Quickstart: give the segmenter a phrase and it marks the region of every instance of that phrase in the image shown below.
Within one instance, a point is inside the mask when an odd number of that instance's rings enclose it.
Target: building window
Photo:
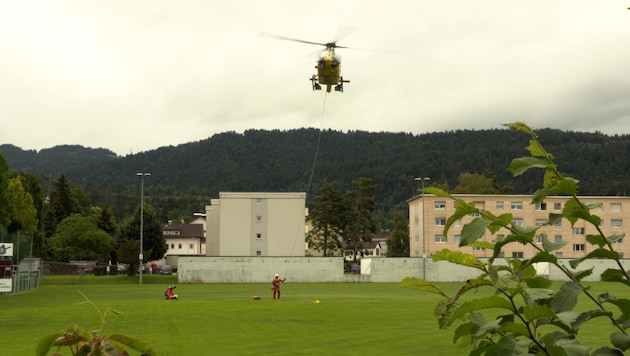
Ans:
[[[262,198],[256,198],[256,203],[257,205],[261,205],[262,203]]]
[[[558,220],[555,224],[554,222],[554,227],[561,227],[562,225],[562,220]]]
[[[261,215],[257,215],[256,218],[256,222],[260,222],[262,221],[262,217]]]
[[[497,201],[496,204],[496,210],[503,210],[504,208],[504,202],[502,201]]]
[[[457,219],[454,223],[454,226],[461,226],[461,219]]]
[[[180,242],[178,245],[178,249],[182,250],[180,249],[182,249],[182,245]]]
[[[523,209],[523,205],[522,201],[515,201],[511,202],[511,209],[514,210],[521,210]]]
[[[611,227],[614,228],[622,228],[623,226],[622,220],[620,219],[615,219],[611,220]]]
[[[460,241],[461,241],[461,235],[454,235],[454,242],[459,245]]]
[[[583,227],[574,227],[573,230],[573,235],[584,235],[585,233],[585,228]]]
[[[563,240],[562,235],[555,235],[554,241],[556,242],[556,243],[564,241]]]
[[[563,257],[563,253],[561,252],[556,252],[555,255],[557,258],[561,258]]]
[[[446,208],[446,201],[435,201],[435,209],[437,209],[442,210]]]
[[[447,240],[446,236],[442,235],[435,235],[435,243],[446,243],[447,241]]]
[[[189,244],[189,249],[193,249],[193,244],[191,244],[193,243]]]
[[[535,210],[539,211],[543,211],[547,210],[547,204],[543,202],[539,203],[536,203],[535,208]]]
[[[585,244],[573,244],[573,251],[577,251],[581,252],[585,251]]]
[[[562,210],[562,203],[557,202],[555,203],[554,204],[554,209],[555,211],[559,211]]]
[[[173,243],[170,245],[172,250],[173,248],[174,250],[175,246],[174,243]]]
[[[613,244],[623,244],[623,238],[620,238],[620,239],[612,241]]]
[[[496,236],[496,240],[497,242],[501,242],[505,237],[505,235],[501,234],[497,234]]]
[[[447,219],[442,217],[440,218],[435,218],[435,226],[445,226],[446,224]]]
[[[257,250],[256,252],[256,256],[262,256],[262,251],[261,250]]]
[[[536,244],[542,244],[543,239],[543,235],[537,235],[535,236]]]
[[[486,249],[481,247],[475,246],[473,246],[472,249],[474,251],[483,251]]]
[[[512,252],[512,258],[523,258],[524,254],[523,252]]]
[[[612,203],[611,202],[610,207],[611,212],[621,212],[622,210],[622,204],[620,203]]]
[[[538,226],[546,226],[547,224],[547,220],[545,219],[536,219],[535,223],[537,227]]]
[[[523,219],[521,218],[513,218],[512,220],[512,224],[516,226],[523,226]]]

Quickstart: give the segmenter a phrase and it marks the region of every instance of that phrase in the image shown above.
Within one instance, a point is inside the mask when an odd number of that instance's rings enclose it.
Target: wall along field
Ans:
[[[432,311],[441,297],[427,292],[398,288],[392,283],[338,284],[282,284],[282,301],[274,302],[271,297],[271,284],[179,284],[175,290],[181,299],[169,302],[163,298],[164,289],[172,282],[164,276],[149,276],[140,287],[136,279],[123,276],[87,277],[69,282],[75,284],[50,284],[48,276],[39,290],[0,298],[2,317],[0,328],[2,353],[9,355],[33,355],[40,338],[75,324],[91,329],[100,328],[101,314],[78,291],[84,294],[103,313],[109,309],[123,312],[119,314],[109,313],[100,335],[119,333],[140,338],[150,343],[160,355],[318,355],[337,354],[388,355],[445,354],[468,354],[468,349],[456,349],[452,342],[454,328],[439,330]],[[595,331],[599,325],[593,324],[593,329],[583,329],[589,342],[607,343],[607,336]],[[460,287],[458,283],[440,285],[449,295]],[[597,283],[597,287],[614,294],[613,284]],[[262,300],[252,300],[253,295],[260,295]],[[62,354],[69,354],[64,348]]]

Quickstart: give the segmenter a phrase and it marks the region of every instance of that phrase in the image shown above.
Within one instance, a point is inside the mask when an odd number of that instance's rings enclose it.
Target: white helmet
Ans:
[[[279,274],[275,274],[275,277],[279,277]]]

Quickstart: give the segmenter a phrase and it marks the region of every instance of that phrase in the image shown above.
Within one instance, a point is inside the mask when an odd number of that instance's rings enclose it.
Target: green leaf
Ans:
[[[577,281],[581,281],[584,278],[591,275],[594,267],[590,267],[592,268],[586,270],[580,271],[574,273],[570,271],[567,272],[574,277]],[[578,262],[580,261],[578,260],[572,260],[568,262],[573,266],[573,263],[577,261]]]
[[[455,329],[453,341],[458,348],[463,348],[472,343],[471,323],[463,323]]]
[[[466,246],[482,237],[485,233],[486,229],[491,222],[487,220],[479,218],[476,218],[469,223],[464,226],[461,232],[461,240],[459,246]]]
[[[413,277],[407,277],[402,280],[397,286],[399,288],[406,288],[420,290],[438,294],[443,296],[448,297],[443,291],[433,284],[431,282],[417,278]]]
[[[546,160],[533,157],[521,157],[519,158],[513,159],[508,169],[513,175],[513,176],[517,176],[521,175],[530,169],[535,168],[545,168],[550,164]]]
[[[533,137],[537,138],[538,134],[530,128],[529,127],[528,125],[523,122],[518,121],[516,122],[506,124],[502,124],[502,125],[507,127],[513,132],[522,132]]]
[[[504,298],[497,296],[491,296],[473,300],[465,303],[455,310],[449,320],[449,326],[457,319],[462,317],[467,314],[480,310],[487,309],[507,309],[513,312],[512,305],[509,301]]]
[[[508,334],[500,339],[496,347],[496,355],[507,356],[525,356],[529,354],[529,346],[532,341],[526,340],[519,340],[515,338],[513,334]]]
[[[473,203],[468,203],[460,199],[455,199],[455,212],[448,218],[445,226],[443,230],[444,235],[447,236],[450,228],[453,224],[459,221],[464,217],[478,212]]]
[[[424,190],[426,194],[432,194],[436,196],[443,197],[452,198],[450,199],[455,199],[451,194],[439,188],[435,187],[425,187]]]
[[[448,262],[465,266],[481,269],[486,265],[474,256],[457,251],[451,251],[447,249],[443,249],[433,255],[432,259],[434,262],[441,261],[448,261]]]
[[[579,314],[578,318],[571,325],[571,326],[576,333],[584,322],[593,319],[597,317],[611,317],[612,313],[608,311],[598,310],[590,310],[592,311],[587,311]]]
[[[550,287],[552,283],[550,280],[544,277],[540,276],[536,276],[536,277],[526,279],[525,281],[528,287],[531,288],[540,288],[544,289]]]
[[[618,307],[622,314],[622,316],[618,320],[624,325],[630,318],[630,300],[623,298],[617,298],[607,293],[598,296],[599,301],[610,303]]]
[[[521,323],[509,322],[505,322],[507,323],[501,323],[501,327],[497,330],[502,333],[513,333],[513,334],[522,336],[529,337],[529,331],[525,325]]]
[[[538,300],[542,300],[551,299],[555,295],[555,291],[550,289],[538,288],[528,288],[524,290],[524,296],[527,303],[530,304]]]
[[[619,241],[623,240],[624,236],[625,238],[625,233],[620,233],[622,234],[617,234],[607,237],[607,241],[610,243],[615,243]]]
[[[560,290],[556,293],[555,297],[551,301],[550,306],[552,311],[556,313],[564,312],[569,311],[573,309],[577,303],[578,295],[583,291],[583,287],[577,283],[573,282],[567,282],[561,286]]]
[[[626,350],[630,348],[630,336],[625,334],[621,332],[615,332],[611,335],[610,339],[612,344],[616,347],[620,349],[625,352]]]
[[[573,356],[589,356],[589,347],[585,345],[580,345],[576,340],[572,340],[565,339],[557,341],[557,344],[565,350],[568,355]]]
[[[64,334],[62,333],[54,333],[46,336],[41,339],[38,343],[36,350],[36,356],[44,356],[48,355],[49,352],[52,347],[54,342],[58,338]]]
[[[619,282],[625,284],[625,285],[630,286],[630,282],[627,278],[626,280],[625,274],[620,270],[618,269],[614,269],[610,268],[612,269],[608,269],[601,274],[600,277],[602,281],[611,282]]]
[[[137,338],[131,337],[126,335],[118,334],[113,334],[108,337],[109,340],[113,340],[134,350],[139,352],[143,355],[148,356],[157,356],[157,353],[150,344]]]
[[[606,239],[601,235],[588,235],[586,236],[586,240],[589,244],[593,245],[597,245],[600,248],[604,247],[606,244]]]
[[[542,318],[546,318],[550,319],[556,316],[548,306],[543,304],[532,303],[524,306],[523,309],[523,313],[525,317],[529,322],[537,320]]]
[[[595,226],[599,226],[601,222],[601,218],[595,215],[591,215],[589,210],[587,206],[583,205],[577,198],[573,197],[565,202],[565,205],[562,211],[566,218],[570,221],[572,226],[573,226],[578,219],[581,219],[591,223]]]
[[[619,350],[614,349],[607,347],[601,347],[593,352],[592,356],[622,356],[625,354]]]
[[[551,252],[560,249],[565,246],[568,242],[566,241],[552,242],[548,239],[546,235],[542,235],[542,244],[544,251],[549,252]],[[546,262],[550,262],[552,261],[548,261]]]

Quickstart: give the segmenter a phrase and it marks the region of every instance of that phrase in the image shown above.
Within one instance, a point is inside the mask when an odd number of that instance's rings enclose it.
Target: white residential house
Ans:
[[[200,255],[203,255],[205,248],[205,238],[202,224],[180,223],[182,224],[167,224],[163,226],[163,232],[166,242],[166,252],[165,256]]]

